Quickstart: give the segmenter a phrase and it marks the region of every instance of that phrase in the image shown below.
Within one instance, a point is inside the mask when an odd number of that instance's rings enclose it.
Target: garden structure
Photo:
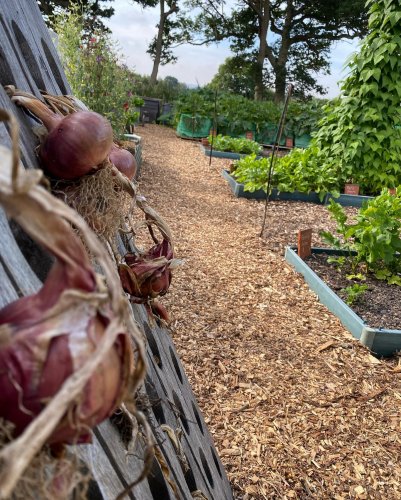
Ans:
[[[228,160],[214,158],[211,166],[197,144],[178,139],[173,130],[148,124],[141,131],[144,161],[138,187],[167,220],[176,236],[175,251],[184,262],[175,270],[171,288],[163,300],[171,316],[170,329],[151,321],[142,304],[132,308],[146,342],[148,375],[137,404],[147,418],[161,453],[146,479],[133,488],[128,498],[175,498],[169,480],[177,485],[179,498],[230,499],[232,486],[237,499],[312,498],[398,499],[401,481],[400,454],[401,366],[398,355],[386,360],[376,358],[349,335],[338,320],[320,303],[303,280],[284,260],[284,247],[295,243],[298,229],[313,227],[313,246],[323,246],[318,229],[335,230],[326,208],[317,204],[275,201],[269,205],[266,232],[259,236],[264,204],[233,197],[220,173],[230,165]],[[56,56],[34,3],[1,1],[1,77],[14,78],[17,86],[38,94],[38,86],[54,93],[68,93],[68,88]],[[95,429],[93,445],[76,446],[95,474],[89,490],[88,498],[115,498],[143,469],[143,449],[131,449],[125,440],[130,423],[107,420]],[[36,246],[3,217],[1,246],[2,297],[8,302],[37,290],[50,263]],[[0,89],[1,107],[12,109],[22,126],[22,159],[29,168],[37,165],[33,150],[38,140],[32,135],[30,118]],[[11,145],[9,129],[0,125],[1,144]],[[161,461],[168,465],[168,474],[160,468]],[[345,208],[349,216],[355,215],[354,208]]]
[[[83,472],[91,470],[87,498],[115,499],[123,490],[128,498],[152,499],[157,498],[215,498],[232,499],[231,488],[205,422],[187,379],[169,331],[147,311],[143,305],[132,305],[131,319],[140,331],[145,345],[147,371],[145,380],[135,396],[147,423],[130,421],[129,413],[118,413],[111,419],[106,419],[94,430],[92,444],[72,446],[66,453],[75,454],[78,468]],[[0,53],[0,108],[10,111],[17,119],[20,126],[20,144],[22,164],[29,170],[39,167],[35,151],[38,142],[31,128],[39,123],[12,102],[2,86],[14,85],[41,98],[39,90],[58,95],[71,92],[35,0],[18,0],[11,2],[0,0],[0,35],[2,42]],[[40,289],[54,260],[22,230],[21,226],[9,220],[1,209],[0,271],[1,307],[23,296],[35,293]],[[50,457],[42,470],[35,460],[23,471],[35,454],[35,447],[25,446],[23,459],[27,461],[21,468],[21,454],[14,460],[2,428],[2,442],[0,474],[0,498],[8,498],[13,487],[24,488],[22,477],[29,482],[24,498],[61,497],[62,483],[46,485],[50,477],[40,479],[41,470],[50,474],[56,458]],[[11,128],[2,123],[0,127],[1,146],[10,148],[16,144],[16,137],[10,135]],[[156,452],[145,478],[136,483],[144,468],[149,441],[156,443]],[[7,191],[8,180],[2,170],[2,194]],[[57,480],[71,482],[62,472]],[[146,427],[150,433],[147,440],[141,437]],[[120,240],[120,248],[128,244]]]

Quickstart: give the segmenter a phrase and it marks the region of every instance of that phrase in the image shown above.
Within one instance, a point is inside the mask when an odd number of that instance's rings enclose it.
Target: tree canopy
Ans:
[[[316,0],[312,2],[308,0],[241,0],[229,11],[225,11],[225,4],[223,0],[212,2],[208,0],[190,0],[192,9],[198,9],[199,14],[193,17],[183,33],[183,39],[189,44],[204,44],[229,39],[231,49],[235,55],[253,60],[255,69],[254,76],[255,98],[262,99],[266,73],[275,90],[277,101],[283,100],[287,81],[291,80],[302,93],[307,93],[312,90],[323,92],[322,88],[317,84],[315,76],[317,72],[329,72],[328,56],[332,43],[339,40],[350,39],[364,35],[367,28],[367,15],[363,0]]]
[[[73,6],[78,6],[84,15],[85,23],[85,29],[90,32],[98,29],[102,29],[109,32],[108,28],[102,23],[102,18],[107,19],[111,17],[114,13],[114,8],[108,5],[110,3],[114,0],[38,0],[39,7],[46,20],[48,20],[53,16],[58,8],[69,10]]]

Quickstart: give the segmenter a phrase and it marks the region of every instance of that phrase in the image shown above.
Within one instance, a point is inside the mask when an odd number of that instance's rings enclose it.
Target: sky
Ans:
[[[128,0],[114,0],[113,5],[115,12],[114,16],[105,23],[112,29],[113,37],[119,44],[127,65],[138,73],[150,75],[152,68],[152,60],[146,51],[150,42],[156,33],[156,25],[158,21],[158,8],[144,9]],[[209,46],[195,46],[185,45],[174,50],[174,54],[178,57],[177,63],[160,66],[158,77],[174,76],[181,82],[191,85],[206,85],[216,73],[220,64],[228,57],[232,55],[227,44],[214,44]],[[331,98],[339,94],[339,88],[337,82],[344,78],[346,74],[343,70],[344,63],[349,55],[356,50],[358,41],[345,41],[334,44],[331,55],[331,75],[320,75],[317,82],[327,88],[328,92],[325,96]]]

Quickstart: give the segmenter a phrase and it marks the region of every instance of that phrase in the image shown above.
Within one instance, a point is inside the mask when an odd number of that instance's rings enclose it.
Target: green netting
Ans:
[[[179,122],[176,131],[178,136],[185,138],[200,138],[207,137],[212,127],[212,120],[209,118],[204,116],[198,115],[181,114]]]
[[[256,124],[248,123],[245,128],[243,127],[236,127],[231,124],[229,125],[218,125],[218,133],[225,136],[229,136],[235,138],[244,138],[247,131],[252,131],[255,138],[257,130]]]
[[[312,137],[308,134],[303,134],[303,135],[295,137],[295,147],[300,148],[307,148],[309,145],[311,138]]]
[[[270,145],[274,144],[276,139],[277,129],[277,124],[269,123],[259,131],[256,135],[256,141],[262,144]],[[285,146],[285,132],[281,139],[279,144]]]

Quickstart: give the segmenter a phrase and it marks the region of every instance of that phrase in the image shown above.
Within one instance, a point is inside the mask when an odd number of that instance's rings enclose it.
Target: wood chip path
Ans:
[[[401,369],[397,358],[387,361],[376,360],[347,333],[336,318],[323,306],[283,258],[284,245],[295,242],[298,228],[314,227],[314,243],[318,243],[317,230],[332,227],[326,208],[312,204],[281,202],[270,203],[266,234],[262,240],[259,236],[264,207],[262,203],[234,198],[219,172],[229,161],[212,158],[212,167],[197,143],[177,138],[173,130],[154,125],[137,128],[144,141],[144,161],[140,190],[168,221],[175,236],[176,256],[186,261],[175,273],[169,294],[162,299],[171,314],[172,335],[231,482],[237,499],[349,499],[401,499]]]

